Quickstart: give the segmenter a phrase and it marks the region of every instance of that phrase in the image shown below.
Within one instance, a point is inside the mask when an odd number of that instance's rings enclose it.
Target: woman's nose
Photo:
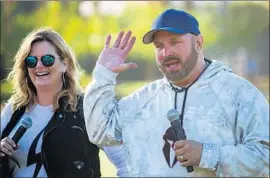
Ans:
[[[36,67],[44,67],[44,66],[41,60],[39,59],[38,58]]]

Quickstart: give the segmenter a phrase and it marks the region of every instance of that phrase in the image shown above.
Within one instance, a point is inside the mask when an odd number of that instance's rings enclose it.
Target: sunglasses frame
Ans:
[[[55,61],[55,59],[56,57],[50,54],[47,54],[42,56],[41,55],[40,59],[42,63],[45,67],[50,67],[54,65]],[[25,59],[25,63],[28,68],[35,68],[37,66],[38,58],[37,56],[27,56]],[[29,62],[27,62],[27,58],[28,58],[31,57],[35,59],[35,62],[33,66],[30,66]],[[44,57],[51,57],[53,60],[53,62],[48,65],[46,61],[44,61],[44,60],[48,59]]]

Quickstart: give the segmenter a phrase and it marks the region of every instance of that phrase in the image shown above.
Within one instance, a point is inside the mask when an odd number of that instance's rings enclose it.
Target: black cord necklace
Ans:
[[[183,120],[184,112],[186,101],[188,90],[200,77],[208,67],[210,65],[211,61],[206,59],[205,58],[206,65],[204,69],[196,79],[195,81],[191,83],[188,87],[180,89],[179,89],[175,87],[170,83],[170,84],[172,88],[173,91],[174,89],[175,93],[175,98],[174,105],[174,109],[177,109],[177,93],[184,92],[182,91],[186,92],[184,94],[184,98],[182,106],[181,113],[179,116],[180,122],[181,122],[181,126],[183,126]]]

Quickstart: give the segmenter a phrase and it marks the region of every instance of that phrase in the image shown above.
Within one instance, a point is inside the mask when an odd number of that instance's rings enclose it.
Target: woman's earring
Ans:
[[[64,88],[68,87],[66,85],[65,73],[63,71],[62,75],[62,79]]]

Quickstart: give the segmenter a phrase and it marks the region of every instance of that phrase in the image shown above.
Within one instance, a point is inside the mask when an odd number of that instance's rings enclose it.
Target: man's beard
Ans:
[[[159,69],[166,78],[171,81],[174,82],[180,81],[187,77],[192,71],[196,65],[196,64],[198,60],[198,53],[195,48],[193,44],[192,47],[191,52],[186,61],[183,62],[179,57],[175,56],[169,56],[165,57],[161,64],[157,64],[157,65]],[[180,63],[181,69],[178,71],[166,71],[166,65],[165,67],[164,63],[170,60],[176,60]]]

